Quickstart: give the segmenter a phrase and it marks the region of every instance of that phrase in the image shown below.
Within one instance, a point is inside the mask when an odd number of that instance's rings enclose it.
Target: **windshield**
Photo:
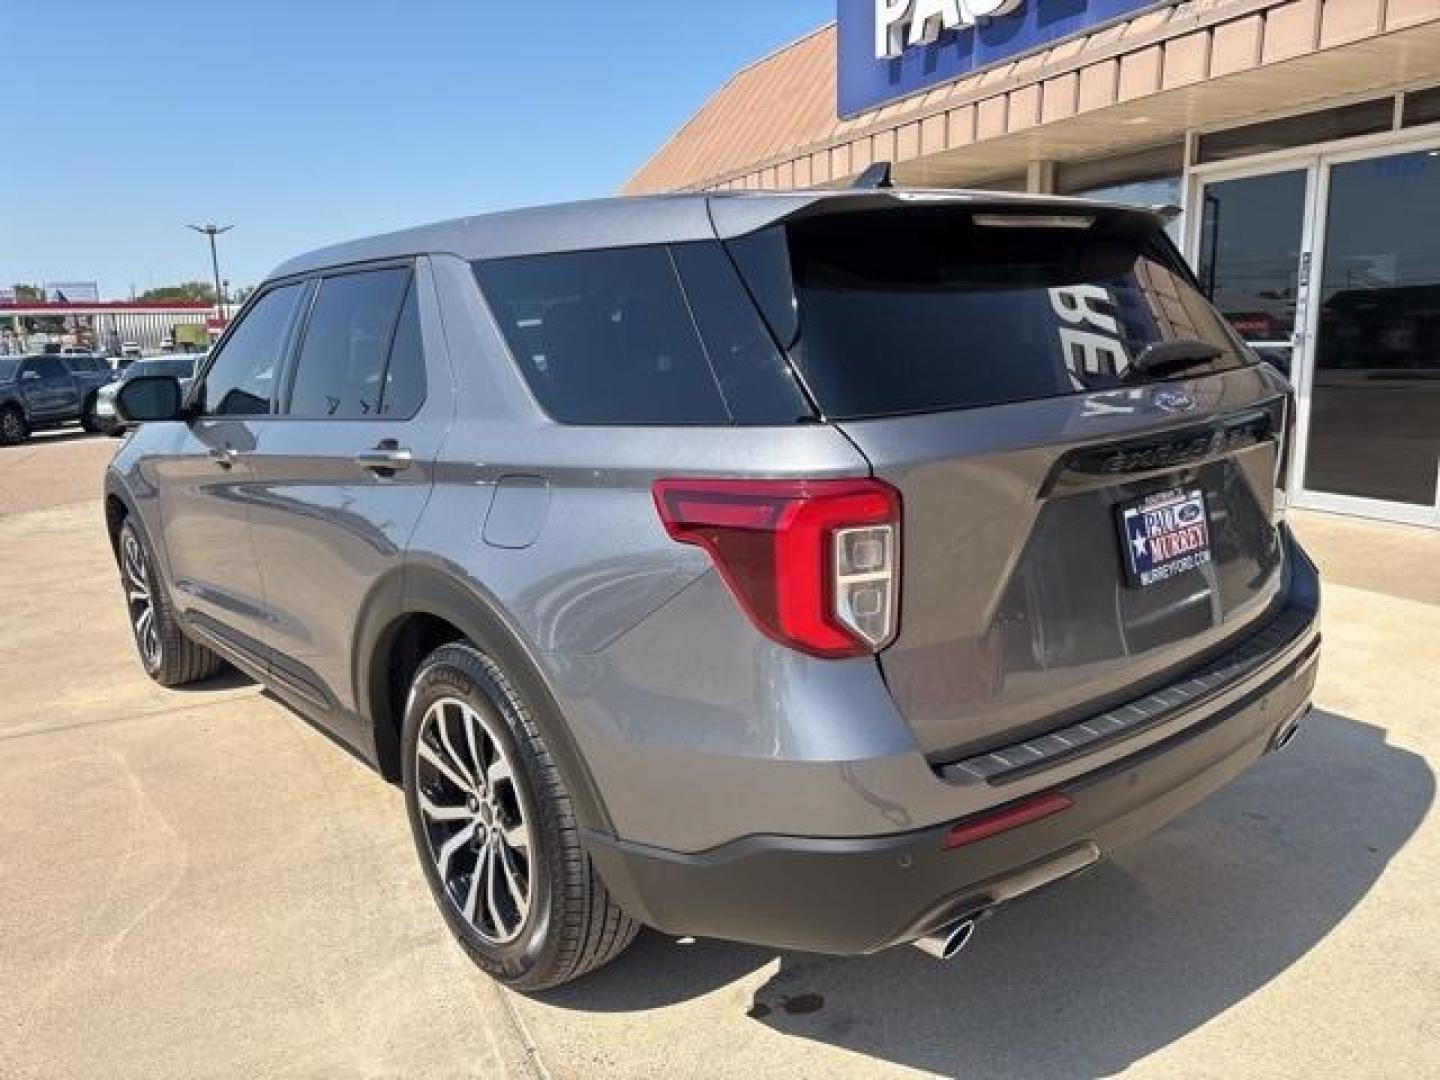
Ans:
[[[189,378],[193,376],[194,364],[193,359],[164,359],[162,360],[141,360],[129,365],[124,374],[124,379],[130,379],[142,376],[170,376],[178,378]]]
[[[19,358],[8,358],[0,357],[0,381],[7,382],[13,380],[19,365]]]
[[[791,357],[825,414],[839,420],[963,408],[1102,390],[1177,374],[1179,370],[1142,374],[1139,361],[1148,345],[1172,341],[1200,343],[1200,360],[1186,363],[1184,374],[1212,372],[1248,362],[1225,324],[1192,285],[1157,223],[1142,215],[1078,212],[1066,221],[1037,227],[1018,214],[928,207],[822,215],[789,223],[784,234],[790,262],[792,327],[777,329],[777,338],[793,338]],[[751,277],[757,250],[778,248],[774,236],[738,241],[737,261]],[[759,294],[775,288],[773,278],[755,290],[763,309],[782,310]]]

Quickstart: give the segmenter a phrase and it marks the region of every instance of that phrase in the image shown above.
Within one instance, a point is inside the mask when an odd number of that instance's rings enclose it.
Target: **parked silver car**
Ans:
[[[174,377],[179,380],[182,393],[187,388],[195,373],[206,360],[206,352],[137,360],[119,372],[118,376],[100,388],[95,398],[93,410],[96,427],[107,434],[118,436],[124,431],[115,414],[115,401],[122,383],[136,377],[161,375]]]
[[[131,378],[118,394],[121,417],[143,423],[109,468],[104,502],[144,668],[165,686],[201,679],[229,659],[402,785],[422,867],[449,927],[480,966],[515,987],[536,989],[573,979],[619,954],[638,927],[848,955],[910,942],[952,956],[982,916],[1156,828],[1289,740],[1308,707],[1318,656],[1318,577],[1283,521],[1293,407],[1286,381],[1254,357],[1203,298],[1155,215],[1124,207],[988,193],[852,191],[621,199],[487,215],[344,244],[286,262],[251,298],[186,395],[172,378]]]

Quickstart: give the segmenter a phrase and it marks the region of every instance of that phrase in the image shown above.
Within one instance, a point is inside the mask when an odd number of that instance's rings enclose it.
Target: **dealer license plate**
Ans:
[[[1127,575],[1132,585],[1149,586],[1205,565],[1211,561],[1210,540],[1204,493],[1199,489],[1174,489],[1155,494],[1137,502],[1122,506],[1120,512],[1120,538],[1125,551]]]

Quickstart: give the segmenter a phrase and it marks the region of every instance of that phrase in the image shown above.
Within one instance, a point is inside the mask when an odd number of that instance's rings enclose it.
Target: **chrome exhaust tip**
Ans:
[[[945,924],[929,934],[915,940],[912,944],[921,951],[935,959],[945,961],[953,959],[968,943],[972,937],[976,927],[976,920],[972,917],[964,917]]]
[[[1309,711],[1309,705],[1296,712],[1278,727],[1272,738],[1270,748],[1271,752],[1282,750],[1291,744],[1299,732],[1301,722]]]

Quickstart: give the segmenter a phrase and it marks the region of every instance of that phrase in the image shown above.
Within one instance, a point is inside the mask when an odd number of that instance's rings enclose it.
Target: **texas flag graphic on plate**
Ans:
[[[1126,548],[1126,563],[1131,581],[1142,586],[1147,586],[1211,562],[1210,543],[1204,493],[1199,489],[1178,489],[1158,493],[1121,509],[1121,536]]]

